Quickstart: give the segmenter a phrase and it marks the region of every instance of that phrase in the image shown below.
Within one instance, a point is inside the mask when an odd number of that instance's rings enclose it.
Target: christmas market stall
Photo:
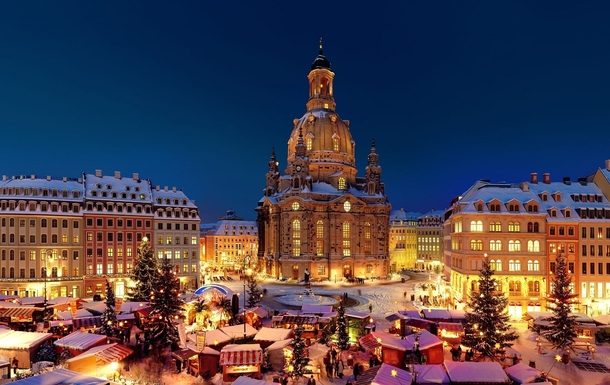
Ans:
[[[398,312],[389,315],[385,317],[386,320],[392,323],[392,324],[389,328],[389,332],[392,334],[398,334],[401,326],[401,320],[409,318],[408,317]]]
[[[444,361],[444,354],[443,341],[435,335],[427,331],[422,331],[415,334],[411,334],[401,341],[405,344],[407,351],[411,353],[413,357],[420,359],[421,363],[432,364],[442,364]],[[412,362],[416,364],[419,362]]]
[[[76,384],[99,385],[109,385],[115,383],[108,380],[90,376],[64,369],[59,369],[40,374],[35,376],[12,382],[11,384],[20,385],[55,385]]]
[[[372,332],[359,339],[359,343],[362,348],[378,358],[381,362],[397,368],[405,368],[405,352],[408,350],[404,340],[398,338],[391,334],[382,332]]]
[[[420,385],[449,385],[450,381],[448,376],[443,365],[441,364],[433,364],[429,365],[413,365],[412,368],[414,373],[415,379],[415,384]]]
[[[452,317],[448,310],[432,308],[422,309],[421,313],[424,319],[437,322],[452,322]]]
[[[4,306],[0,308],[0,321],[5,322],[10,325],[16,328],[20,326],[20,324],[25,323],[30,324],[37,320],[42,320],[44,309],[43,307],[25,306],[15,305],[17,306],[4,307],[7,305],[1,304]]]
[[[107,340],[107,336],[103,335],[79,331],[75,331],[67,336],[61,338],[54,342],[58,352],[61,353],[68,350],[73,356],[77,356],[89,349],[93,347],[105,344]]]
[[[73,321],[73,326],[74,330],[80,331],[82,332],[93,331],[101,326],[101,316],[94,316],[92,317],[75,318],[71,321]]]
[[[319,317],[317,316],[282,315],[284,316],[276,316],[272,318],[273,321],[272,326],[275,328],[280,328],[289,329],[293,330],[296,326],[301,326],[303,330],[302,338],[317,338],[320,329],[319,322]]]
[[[218,329],[227,335],[233,341],[239,340],[244,341],[244,334],[246,340],[253,338],[258,332],[255,328],[248,324],[244,325],[240,325],[226,326]]]
[[[464,330],[463,325],[459,323],[439,322],[438,325],[439,335],[441,339],[449,344],[454,345],[459,345],[464,334]]]
[[[124,366],[123,361],[133,353],[133,350],[123,345],[115,343],[110,343],[94,347],[82,353],[77,356],[67,360],[67,368],[79,373],[91,375],[103,375],[107,377],[113,376],[117,369]]]
[[[264,349],[276,342],[282,340],[286,340],[293,337],[293,329],[286,329],[272,328],[262,327],[255,336],[253,342],[259,344],[263,350]]]
[[[250,377],[259,379],[260,375],[260,371],[263,360],[263,352],[259,344],[248,344],[238,345],[234,344],[225,346],[221,351],[220,356],[220,364],[223,370],[223,381],[232,382],[240,376],[244,375]]]
[[[293,339],[287,339],[275,342],[271,345],[266,348],[269,363],[271,367],[271,370],[278,372],[284,370],[286,363],[286,355],[291,354],[289,346]]]
[[[52,338],[52,334],[48,333],[40,333],[6,330],[0,330],[0,356],[11,357],[17,358],[19,364],[18,368],[24,368],[29,369],[39,350],[45,343],[50,342]]]
[[[231,342],[231,337],[230,337],[219,329],[205,331],[205,346],[208,346],[218,351],[220,351],[223,347]],[[187,334],[187,339],[194,343],[197,343],[197,334]],[[243,325],[242,327],[242,338],[243,336]]]
[[[359,338],[367,334],[367,328],[372,324],[371,319],[370,313],[360,312],[345,312],[349,337],[350,342],[357,342]]]
[[[514,384],[526,384],[536,382],[537,379],[541,378],[542,372],[539,370],[524,363],[518,363],[512,366],[504,368],[506,375],[511,379]]]
[[[512,382],[502,368],[502,366],[497,362],[460,362],[446,361],[444,364],[446,371],[452,385],[489,385],[512,384]]]
[[[415,333],[423,331],[428,331],[433,332],[435,335],[438,329],[438,324],[434,321],[424,319],[407,317],[409,318],[399,320],[400,324],[400,336],[406,336]]]
[[[216,375],[220,356],[220,352],[211,348],[206,346],[199,352],[197,351],[197,347],[189,343],[187,348],[172,352],[172,358],[173,358],[181,363],[177,364],[177,368],[186,368],[187,373],[195,377],[201,376],[205,379],[208,379]]]
[[[406,371],[387,364],[380,364],[382,365],[375,366],[366,370],[360,375],[354,385],[378,385],[401,384],[411,384],[413,380],[413,376],[408,372]]]

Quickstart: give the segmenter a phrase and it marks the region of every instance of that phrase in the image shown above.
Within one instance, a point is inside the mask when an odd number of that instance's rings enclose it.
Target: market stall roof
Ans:
[[[277,341],[267,347],[267,350],[274,350],[283,348],[289,345],[293,340],[294,339],[287,339],[285,340]],[[318,345],[320,344],[315,344]]]
[[[421,313],[425,319],[432,320],[445,320],[450,321],[451,319],[451,315],[448,310],[442,309],[433,309],[430,308],[426,309],[422,309]]]
[[[86,328],[97,327],[101,326],[101,317],[99,316],[93,316],[95,317],[91,317],[77,318],[73,319],[73,324],[75,328],[75,329],[79,329],[82,327]]]
[[[82,304],[82,308],[86,309],[93,314],[101,315],[104,311],[106,309],[106,305],[104,302],[98,301],[94,301],[96,302],[87,302]]]
[[[232,339],[243,339],[244,335],[244,324],[240,325],[227,326],[219,329],[227,335]],[[249,324],[245,324],[245,330],[246,338],[252,337],[257,334],[257,330]]]
[[[68,360],[69,362],[91,356],[95,356],[97,360],[101,361],[105,363],[119,362],[133,353],[133,350],[123,345],[115,343],[107,344],[94,347],[75,357]]]
[[[120,309],[121,314],[126,313],[132,313],[141,308],[148,306],[149,302],[133,302],[129,301],[127,302],[123,302],[123,303]]]
[[[523,363],[518,363],[518,364],[505,368],[505,371],[509,378],[513,381],[520,384],[528,383],[532,383],[535,379],[540,377],[541,372],[535,368]]]
[[[356,318],[360,318],[363,319],[367,317],[370,317],[371,314],[370,313],[362,312],[347,312],[345,313],[346,317]]]
[[[437,323],[434,321],[417,318],[410,318],[410,317],[404,320],[404,324],[405,326],[414,327],[420,329],[426,329],[428,328],[430,324]]]
[[[190,358],[198,355],[198,352],[191,349],[187,347],[188,348],[181,349],[174,351],[171,353],[172,357],[176,358],[179,360],[184,361]]]
[[[255,307],[247,309],[246,308],[246,313],[253,313],[257,315],[257,316],[261,318],[265,318],[269,316],[268,311],[263,309],[259,307]]]
[[[262,327],[254,337],[254,341],[277,341],[284,340],[290,338],[293,333],[292,329],[272,328]]]
[[[221,345],[231,340],[231,337],[230,337],[219,329],[211,330],[204,332],[206,333],[205,338],[205,346],[212,346]],[[192,342],[196,343],[196,334],[187,334],[187,338]],[[241,324],[242,328],[242,337],[243,335],[243,327]]]
[[[236,385],[265,385],[268,383],[267,382],[260,380],[253,379],[249,377],[245,376],[240,376],[231,384]]]
[[[593,320],[597,323],[601,325],[610,325],[610,314],[605,314],[599,316],[593,317]]]
[[[463,332],[464,330],[463,326],[461,323],[457,323],[439,322],[438,325],[438,329],[440,330],[444,330],[452,332]]]
[[[45,297],[43,296],[39,296],[41,297],[27,297],[21,298],[18,300],[21,304],[22,305],[26,306],[43,305],[45,301]]]
[[[400,339],[391,334],[383,332],[372,332],[367,334],[359,339],[360,345],[367,351],[372,350],[380,346],[387,348],[403,351],[408,350],[407,346],[403,343],[406,341]]]
[[[424,350],[430,348],[439,344],[443,344],[443,341],[435,335],[426,330],[420,332],[406,336],[405,340],[400,340],[405,346],[409,350],[413,350],[415,342],[416,336],[419,335],[418,341],[420,350]]]
[[[428,365],[413,365],[413,370],[417,375],[417,385],[445,385],[450,384],[450,380],[442,364],[432,364]]]
[[[407,316],[411,318],[415,318],[417,319],[422,318],[420,313],[419,310],[401,310],[403,311],[399,311],[399,313]]]
[[[130,320],[134,320],[135,318],[135,314],[133,313],[125,313],[127,314],[122,313],[121,314],[117,314],[116,317],[118,321]]]
[[[286,323],[302,325],[314,325],[318,323],[319,323],[319,318],[316,316],[295,316],[289,315],[287,316],[283,316],[281,322]]]
[[[412,375],[406,371],[384,363],[380,365],[370,368],[364,371],[358,378],[355,385],[377,385],[400,384],[411,384],[413,379]]]
[[[88,302],[87,301],[79,298],[61,296],[48,300],[47,303],[49,305],[60,305],[64,304],[65,305],[69,305],[71,301],[76,301],[77,305],[84,303]]]
[[[112,383],[108,380],[107,380],[89,376],[65,369],[59,369],[41,374],[35,376],[12,382],[11,384],[22,385],[73,385],[83,384],[90,385],[108,385]]]
[[[445,361],[444,366],[452,384],[467,383],[505,384],[509,384],[512,383],[498,362],[459,362]]]
[[[63,337],[54,342],[56,346],[68,349],[79,350],[86,350],[102,341],[106,340],[106,335],[77,331],[75,331],[67,336]]]
[[[93,314],[91,313],[85,309],[77,309],[76,312],[76,318],[80,318],[93,317]],[[57,317],[63,320],[69,320],[73,319],[72,315],[72,311],[63,311],[55,314]]]
[[[36,333],[20,331],[6,330],[0,330],[0,349],[28,349],[38,345],[47,340],[49,340],[53,337],[51,333]]]
[[[407,317],[408,316],[398,313],[394,313],[385,317],[386,320],[392,322],[393,322],[400,319],[406,319]]]
[[[220,358],[220,366],[233,365],[255,365],[263,363],[263,352],[259,344],[247,344],[239,345],[234,344],[225,346],[221,351]]]
[[[141,317],[149,317],[152,312],[154,308],[151,306],[145,306],[135,311],[136,313],[140,314]]]
[[[64,326],[73,325],[73,321],[71,320],[51,320],[53,321],[49,321],[49,326],[52,327],[60,327]]]
[[[12,307],[0,308],[0,317],[23,317],[27,318],[32,317],[34,312],[39,311],[41,312],[44,311],[44,308],[24,306],[18,307]]]
[[[201,354],[208,355],[214,355],[218,356],[221,355],[219,351],[207,346],[205,346],[203,350],[202,349]],[[187,341],[187,345],[186,343],[187,348],[193,351],[197,352],[197,348],[195,344]]]
[[[458,321],[465,320],[466,316],[466,312],[464,310],[450,309],[448,311],[451,317],[451,320],[455,322]]]

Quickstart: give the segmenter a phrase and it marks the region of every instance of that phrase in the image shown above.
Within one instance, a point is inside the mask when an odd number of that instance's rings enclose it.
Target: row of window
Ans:
[[[56,203],[54,202],[49,204],[48,202],[32,202],[28,203],[23,201],[18,203],[18,205],[12,201],[8,202],[3,200],[0,204],[0,209],[4,211],[4,210],[15,211],[16,207],[18,207],[20,211],[26,211],[26,209],[32,212],[48,212],[50,207],[50,212],[59,212],[61,207],[61,212],[67,213],[71,212],[76,213],[80,213],[80,204],[72,203],[73,204],[65,203]]]
[[[165,225],[165,229],[168,230],[172,230],[172,226],[174,230],[180,230],[181,224],[179,223],[171,224],[173,223],[166,223]],[[190,227],[192,231],[197,231],[198,229],[197,225],[196,223],[192,223],[191,222]],[[159,230],[163,230],[164,228],[164,224],[160,222],[160,223],[157,224],[157,229]],[[187,223],[183,223],[182,225],[182,229],[185,230],[189,230],[189,224]]]
[[[498,213],[501,212],[501,205],[499,204],[492,203],[487,205],[489,212],[494,212]],[[534,204],[529,204],[524,206],[527,212],[536,213],[538,212],[538,205]],[[506,206],[509,212],[520,212],[520,204],[510,204]],[[483,207],[484,207],[483,203],[478,203],[475,205],[477,212],[483,212]]]
[[[582,238],[586,239],[589,234],[589,238],[593,239],[597,238],[598,239],[602,239],[604,234],[604,228],[600,227],[595,228],[596,227],[583,227],[581,228]],[[606,239],[610,239],[610,227],[606,227],[605,230],[605,237]]]
[[[521,271],[521,260],[508,260],[508,271]],[[526,271],[540,271],[540,262],[537,260],[528,260],[526,265],[527,269]],[[495,271],[502,271],[503,267],[502,264],[502,260],[499,259],[495,260],[490,260],[490,268]]]
[[[581,288],[580,292],[581,298],[605,298],[610,299],[610,282],[581,282]]]
[[[610,263],[594,262],[582,262],[581,267],[581,271],[582,275],[595,275],[597,271],[597,275],[610,275]],[[597,266],[597,270],[596,269]]]
[[[172,243],[178,245],[182,244],[181,243],[181,239],[183,239],[183,244],[188,246],[189,242],[189,237],[184,236],[186,237],[174,236],[176,237],[169,236],[165,236],[165,243],[164,240],[164,236],[158,236],[157,243],[158,245],[164,244],[171,245]],[[190,241],[191,246],[192,245],[198,245],[198,241],[197,237],[193,236]]]
[[[581,256],[610,256],[610,245],[581,245]]]
[[[51,244],[59,244],[59,234],[51,234]],[[49,243],[47,234],[40,234],[40,243],[45,244]],[[15,234],[9,234],[8,239],[8,243],[12,244],[16,242]],[[62,242],[60,243],[67,244],[69,241],[69,234],[62,234]],[[26,235],[19,235],[19,244],[26,244]],[[36,235],[29,235],[29,244],[36,244]],[[7,238],[6,234],[0,234],[0,240],[3,244],[7,243]],[[72,235],[72,243],[79,243],[79,235]]]
[[[26,278],[31,279],[41,279],[45,277],[49,278],[68,277],[68,271],[67,267],[57,268],[59,267],[54,267],[50,269],[50,274],[47,273],[47,269],[44,267],[41,268],[39,276],[36,276],[36,268],[29,268],[29,276],[26,277],[26,268],[19,268],[19,275],[15,277],[16,268],[12,267],[8,268],[8,277],[7,274],[7,268],[3,266],[0,270],[0,278],[7,279],[5,278],[13,279],[17,278],[24,279]],[[72,273],[72,277],[79,277],[79,271],[78,267],[74,267]]]
[[[483,222],[479,220],[480,221],[474,221],[474,220],[470,222],[470,232],[483,232]],[[493,221],[489,223],[489,232],[502,232],[502,226],[501,222],[497,221]],[[540,229],[539,222],[528,222],[527,227],[527,233],[538,233]],[[516,222],[510,221],[508,224],[508,232],[521,232],[520,222]],[[459,226],[454,226],[454,232],[461,232],[461,224],[462,223],[458,222],[454,224]]]
[[[58,189],[38,188],[30,188],[26,187],[24,188],[18,187],[16,188],[2,188],[1,193],[3,195],[11,195],[40,196],[47,196],[58,197],[61,195],[61,197],[68,198],[71,194],[72,198],[80,198],[80,190],[74,190],[71,192],[68,190],[61,190],[61,193]]]
[[[521,241],[517,240],[508,240],[508,252],[521,252]],[[527,240],[527,252],[540,252],[540,242],[537,240]],[[490,240],[488,250],[491,251],[502,251],[503,249],[501,240]],[[477,251],[483,251],[483,240],[474,240],[474,239],[470,241],[470,250]]]
[[[19,219],[19,227],[24,228],[28,223],[30,228],[37,228],[37,219],[30,219],[26,221],[26,219]],[[15,227],[16,222],[16,218],[8,218],[2,218],[0,221],[1,227],[6,227],[8,222],[8,227]],[[40,219],[40,227],[44,228],[48,228],[48,219]],[[52,228],[59,228],[59,220],[57,219],[50,220]],[[69,220],[63,219],[61,222],[61,228],[69,228]],[[72,224],[72,228],[79,228],[79,221],[73,219]]]
[[[40,260],[45,260],[49,251],[51,260],[56,260],[60,259],[67,260],[69,251],[65,249],[61,251],[61,258],[57,249],[47,250],[43,249],[39,251],[40,255]],[[24,250],[19,250],[19,261],[26,261],[26,254],[29,254],[29,261],[37,261],[37,250],[30,250],[29,253]],[[15,260],[16,250],[7,250],[0,250],[0,259],[3,261],[7,260],[7,253],[8,255],[8,260]],[[73,250],[73,259],[78,261],[79,257],[79,250]]]
[[[134,221],[130,219],[125,220],[121,219],[116,219],[116,228],[123,228],[124,223],[126,228],[134,228],[133,225]],[[104,227],[104,220],[101,218],[97,218],[95,223],[97,227]],[[86,218],[86,227],[93,227],[93,218]],[[114,227],[114,219],[107,219],[107,227]],[[136,228],[142,228],[143,220],[135,220]],[[151,221],[146,220],[145,223],[145,228],[151,228]]]
[[[87,275],[91,275],[95,274],[99,275],[106,274],[121,274],[130,273],[132,268],[131,264],[127,264],[127,269],[124,273],[123,268],[123,264],[117,263],[115,271],[114,264],[105,264],[99,263],[95,265],[95,271],[93,264],[87,265]],[[197,273],[197,264],[182,264],[182,272],[180,269],[180,265],[174,265],[174,271],[177,273]]]

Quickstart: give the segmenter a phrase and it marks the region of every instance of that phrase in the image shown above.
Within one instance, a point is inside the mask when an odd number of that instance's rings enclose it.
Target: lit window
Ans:
[[[299,204],[298,202],[293,202],[291,208],[292,206],[292,210],[299,210],[300,205]]]
[[[300,232],[301,228],[299,220],[294,220],[292,223],[292,241],[293,245],[292,250],[292,255],[295,256],[300,256],[301,254],[301,247]]]
[[[351,203],[349,201],[345,201],[344,204],[344,210],[345,212],[349,212],[351,209]]]
[[[338,181],[338,189],[340,190],[344,190],[346,187],[346,183],[345,178],[341,177],[340,177]]]

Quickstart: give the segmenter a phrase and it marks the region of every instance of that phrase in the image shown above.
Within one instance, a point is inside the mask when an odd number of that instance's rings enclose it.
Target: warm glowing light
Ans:
[[[396,370],[394,369],[392,370],[391,371],[391,376],[393,377],[397,377],[397,373],[398,374]]]
[[[382,339],[378,337],[377,340],[377,342],[381,344],[382,340]]]
[[[148,238],[147,237],[143,237],[142,240],[144,242],[148,242]]]
[[[111,371],[116,371],[118,368],[119,367],[118,362],[113,362],[109,364]]]
[[[561,356],[560,355],[556,355],[555,358],[555,359],[558,363],[561,359]]]

